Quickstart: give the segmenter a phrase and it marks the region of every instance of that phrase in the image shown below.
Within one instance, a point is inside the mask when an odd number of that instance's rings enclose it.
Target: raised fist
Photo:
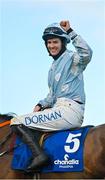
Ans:
[[[68,31],[70,29],[70,25],[69,21],[63,20],[65,21],[61,21],[60,24],[60,26],[66,31]]]

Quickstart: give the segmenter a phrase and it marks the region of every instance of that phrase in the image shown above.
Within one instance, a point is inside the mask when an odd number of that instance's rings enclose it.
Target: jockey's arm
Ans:
[[[70,26],[70,25],[69,21],[61,21],[60,24],[62,28],[66,31],[67,31],[67,33],[72,41],[72,43],[76,50],[76,52],[74,52],[73,59],[74,63],[79,64],[83,67],[83,71],[85,69],[87,64],[90,62],[92,55],[92,51],[91,49],[85,40],[73,30]]]
[[[42,100],[41,99],[35,107],[33,111],[35,112],[43,110],[47,108],[51,108],[55,100],[55,98],[53,97],[51,92],[49,92],[47,96],[47,97]]]

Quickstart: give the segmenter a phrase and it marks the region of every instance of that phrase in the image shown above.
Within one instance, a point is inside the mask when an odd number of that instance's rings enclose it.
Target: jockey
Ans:
[[[30,133],[30,129],[33,129],[37,131],[49,132],[63,130],[80,127],[82,126],[84,116],[85,100],[84,84],[83,77],[83,72],[86,68],[87,64],[90,62],[92,55],[92,51],[88,44],[83,40],[81,36],[76,33],[71,27],[69,21],[62,21],[59,23],[55,23],[50,25],[45,29],[42,37],[45,43],[47,49],[50,56],[52,56],[53,60],[48,76],[48,80],[49,92],[46,98],[38,102],[38,103],[34,108],[33,113],[28,114],[11,119],[11,127],[14,132],[21,137],[23,141],[31,148],[32,152],[33,158],[30,164],[27,169],[30,170],[35,169],[44,165],[48,162],[49,158],[43,151],[39,145],[38,141],[32,138]],[[67,49],[67,45],[71,40],[75,50],[74,52]]]

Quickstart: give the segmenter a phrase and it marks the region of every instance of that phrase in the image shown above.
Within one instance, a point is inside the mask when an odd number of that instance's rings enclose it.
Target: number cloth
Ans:
[[[79,129],[74,130],[70,130],[62,131],[55,133],[48,137],[44,142],[44,149],[45,151],[51,159],[51,163],[47,166],[42,169],[39,170],[42,172],[71,172],[75,171],[75,172],[79,171],[83,171],[84,166],[83,155],[83,147],[85,139],[86,136],[90,128],[90,126],[88,127],[83,127]],[[26,170],[28,165],[29,165],[31,157],[31,152],[27,145],[25,144],[23,144],[23,145],[14,150],[14,156],[12,162],[12,169],[25,170]],[[21,143],[21,139],[20,141],[18,138],[16,144]]]

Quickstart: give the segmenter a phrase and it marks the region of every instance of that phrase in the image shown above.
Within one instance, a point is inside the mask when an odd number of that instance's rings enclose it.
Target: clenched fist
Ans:
[[[70,29],[70,25],[69,21],[63,20],[65,21],[61,21],[60,24],[60,26],[66,31],[68,31]]]
[[[36,112],[41,111],[41,107],[37,105],[36,105],[33,110],[33,112]]]

